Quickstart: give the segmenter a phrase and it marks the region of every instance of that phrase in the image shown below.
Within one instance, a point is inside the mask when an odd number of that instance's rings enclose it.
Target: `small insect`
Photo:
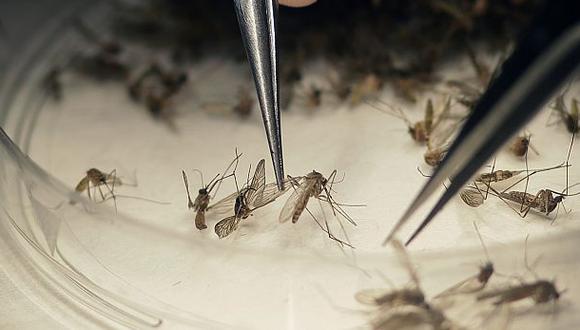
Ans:
[[[111,40],[104,40],[93,31],[86,26],[81,20],[75,20],[74,25],[79,33],[89,41],[95,45],[97,48],[89,53],[74,55],[70,60],[69,65],[75,71],[85,76],[93,78],[100,81],[109,80],[125,80],[129,73],[129,66],[119,59],[123,49],[117,41]]]
[[[352,87],[350,95],[350,103],[352,106],[357,105],[362,102],[370,98],[379,92],[383,86],[383,82],[381,78],[374,74],[367,74],[355,83]]]
[[[313,84],[303,90],[303,96],[305,100],[304,103],[304,107],[309,110],[312,111],[317,109],[321,106],[322,102],[322,100],[323,90],[319,87]]]
[[[433,167],[436,167],[442,162],[446,155],[448,151],[448,147],[431,147],[431,143],[428,142],[427,145],[428,148],[424,154],[424,159],[425,163]]]
[[[240,88],[238,92],[238,102],[233,108],[233,112],[243,119],[248,118],[251,114],[254,107],[254,100],[251,95],[248,89],[244,88]]]
[[[105,201],[112,197],[115,202],[116,207],[116,197],[114,193],[114,187],[122,184],[122,182],[116,175],[116,169],[107,174],[95,168],[90,168],[79,182],[75,188],[75,192],[81,193],[86,190],[89,199],[95,201],[96,201],[96,196],[94,196],[95,190],[98,190],[102,201]],[[104,193],[100,186],[105,186],[108,191]],[[70,204],[75,204],[72,200]],[[91,189],[93,189],[92,195],[91,193]]]
[[[545,280],[538,280],[531,283],[526,283],[507,289],[488,292],[483,293],[477,296],[477,300],[484,300],[493,298],[497,299],[492,303],[495,305],[510,303],[528,298],[532,299],[537,304],[558,300],[562,292],[559,292],[553,282]]]
[[[217,223],[214,228],[215,232],[220,239],[228,236],[237,229],[241,220],[249,217],[257,209],[267,205],[286,192],[289,185],[285,185],[285,190],[278,190],[276,183],[265,184],[265,160],[261,159],[258,164],[250,183],[249,175],[245,187],[219,201],[215,204],[210,206],[208,209],[213,209],[217,212],[225,208],[231,210],[233,205],[234,215],[225,218]],[[236,175],[234,179],[237,185]]]
[[[508,201],[520,204],[520,210],[516,212],[522,217],[526,217],[529,211],[533,209],[543,214],[548,215],[557,207],[559,203],[563,202],[564,198],[580,194],[580,193],[572,194],[564,194],[548,189],[541,189],[534,195],[526,192],[518,191],[501,192],[499,196]]]
[[[432,101],[429,99],[427,102],[425,110],[425,115],[423,120],[412,123],[405,114],[403,110],[388,103],[379,100],[375,101],[380,104],[384,105],[388,107],[390,111],[386,111],[373,103],[367,103],[374,108],[380,111],[396,117],[404,121],[407,125],[409,133],[413,140],[419,143],[426,143],[433,127],[433,121],[434,113]]]
[[[362,290],[355,294],[355,298],[360,304],[375,306],[382,308],[392,308],[410,305],[414,306],[427,307],[428,305],[425,299],[425,296],[421,288],[418,276],[408,255],[406,250],[400,241],[394,239],[391,244],[396,253],[400,263],[407,271],[411,280],[411,284],[408,288],[394,289],[372,289]]]
[[[308,212],[321,229],[328,235],[330,239],[337,241],[339,244],[351,247],[350,243],[342,241],[334,236],[331,232],[328,222],[325,220],[324,226],[314,217],[307,207],[309,200],[313,198],[328,204],[332,210],[334,216],[339,215],[356,227],[355,221],[343,210],[342,206],[360,206],[358,205],[349,205],[337,203],[331,194],[332,189],[337,172],[336,169],[332,172],[328,179],[318,172],[314,170],[303,177],[292,177],[288,176],[288,180],[294,190],[292,194],[285,203],[279,215],[279,222],[284,223],[291,219],[293,224],[298,221],[304,210]],[[347,235],[339,218],[337,217],[339,223],[344,234]]]
[[[440,293],[434,297],[435,299],[445,297],[461,294],[470,294],[481,291],[485,288],[495,271],[493,263],[490,260],[489,255],[475,221],[473,224],[488,261],[481,265],[478,273],[456,284]]]
[[[528,134],[523,134],[525,135],[520,135],[515,138],[510,146],[510,150],[514,155],[518,157],[522,157],[526,155],[528,153],[528,149],[532,149],[536,155],[540,155],[530,142],[530,135]]]
[[[187,73],[176,71],[166,71],[156,64],[152,64],[133,81],[129,84],[128,89],[129,96],[135,101],[139,101],[143,102],[151,115],[155,118],[164,119],[173,127],[171,120],[172,115],[169,111],[169,105],[172,97],[178,93],[186,83],[188,79]]]
[[[528,264],[527,257],[527,245],[528,237],[526,237],[525,244],[524,260],[526,268],[533,274],[536,279],[534,282],[528,283],[523,283],[509,288],[480,293],[477,297],[478,302],[479,301],[490,299],[495,299],[493,302],[494,305],[500,305],[507,304],[527,299],[532,299],[536,305],[558,300],[560,297],[566,290],[560,291],[556,288],[555,282],[542,279],[541,280]]]
[[[559,115],[560,121],[564,123],[568,132],[573,134],[580,133],[580,127],[579,123],[580,117],[580,112],[577,99],[572,99],[570,108],[569,110],[566,104],[564,98],[567,91],[564,91],[563,93],[557,96],[551,108]]]
[[[438,309],[428,303],[420,286],[419,280],[418,276],[402,243],[397,240],[393,240],[392,244],[398,257],[399,261],[409,274],[412,283],[409,287],[398,289],[372,289],[359,291],[354,298],[361,304],[373,306],[377,308],[372,314],[372,317],[370,322],[372,329],[381,330],[410,329],[415,329],[421,326],[429,326],[435,329],[456,329],[455,325]]]
[[[237,168],[237,161],[241,155],[237,155],[236,157],[229,165],[222,176],[218,174],[205,186],[203,182],[203,174],[198,170],[197,170],[201,177],[202,187],[198,191],[198,195],[194,201],[192,201],[189,189],[189,185],[186,173],[182,169],[182,175],[187,195],[189,209],[193,209],[196,213],[195,220],[195,225],[197,229],[202,230],[207,228],[205,217],[205,213],[207,210],[212,197],[211,195],[213,190],[217,187],[215,194],[219,188],[217,185],[227,178],[233,176],[233,174],[225,175],[233,165],[235,161]]]

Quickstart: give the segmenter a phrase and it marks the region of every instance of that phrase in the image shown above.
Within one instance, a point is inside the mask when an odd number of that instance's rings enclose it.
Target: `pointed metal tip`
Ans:
[[[235,7],[246,52],[254,79],[263,120],[277,182],[279,189],[284,189],[284,174],[280,118],[279,97],[276,27],[277,9],[277,0],[234,0]]]

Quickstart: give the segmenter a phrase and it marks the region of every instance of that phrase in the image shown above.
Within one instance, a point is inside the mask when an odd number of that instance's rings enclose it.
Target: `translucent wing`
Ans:
[[[484,202],[484,196],[479,190],[471,188],[467,188],[463,189],[460,193],[460,198],[468,205],[472,207],[477,207],[481,206]]]
[[[420,288],[420,282],[417,274],[408,254],[405,248],[402,243],[398,240],[392,240],[392,245],[402,266],[407,269],[410,277],[416,288]]]
[[[218,214],[222,214],[230,212],[233,212],[234,210],[235,201],[238,195],[238,192],[235,192],[231,194],[222,199],[215,203],[209,206],[208,205],[207,211],[211,211],[213,213]]]
[[[290,188],[290,184],[285,181],[284,189],[279,191],[276,183],[270,183],[265,185],[261,193],[256,194],[253,204],[248,205],[252,209],[256,209],[266,205],[272,202],[279,197],[285,193]]]
[[[307,193],[308,189],[312,183],[312,180],[302,181],[304,182],[300,183],[293,178],[290,180],[290,184],[294,190],[292,194],[285,203],[280,213],[279,220],[281,223],[286,222],[292,218],[295,212],[298,202],[302,199],[304,194]]]
[[[250,206],[254,204],[257,197],[263,195],[265,187],[265,160],[263,159],[259,161],[257,166],[251,183],[249,187],[248,186],[248,191],[246,195],[246,200],[248,205]]]
[[[75,188],[75,189],[77,192],[81,192],[87,189],[89,185],[89,180],[88,176],[84,176],[80,181]]]
[[[360,303],[366,305],[370,305],[375,306],[379,303],[376,302],[382,297],[390,293],[390,289],[367,289],[359,291],[355,295],[355,299]]]
[[[240,219],[235,216],[231,216],[220,221],[215,225],[215,232],[220,239],[226,237],[236,230],[237,230],[239,222]]]
[[[478,280],[477,275],[468,278],[448,288],[435,296],[434,299],[446,297],[461,294],[472,293],[483,289],[484,285]]]

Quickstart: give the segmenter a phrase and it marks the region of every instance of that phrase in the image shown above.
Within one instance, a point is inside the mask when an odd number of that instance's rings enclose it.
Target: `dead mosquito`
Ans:
[[[233,206],[234,215],[224,218],[215,225],[215,232],[220,239],[228,236],[237,229],[241,220],[249,217],[257,209],[267,205],[286,192],[288,188],[286,184],[286,189],[279,191],[276,183],[265,184],[265,160],[261,159],[258,164],[250,183],[249,172],[246,184],[241,190],[237,186],[237,180],[234,172],[234,179],[236,183],[236,192],[219,201],[213,205],[209,206],[208,210],[212,209],[216,212],[226,209],[231,211]]]
[[[376,95],[382,89],[383,85],[382,79],[375,74],[368,74],[363,77],[354,83],[350,91],[350,102],[351,106],[357,105],[364,101],[369,99]]]
[[[523,283],[504,289],[493,290],[488,292],[482,292],[477,296],[477,300],[480,301],[490,299],[495,299],[493,302],[494,305],[500,305],[507,304],[527,299],[533,300],[535,304],[541,304],[551,302],[555,302],[567,290],[560,291],[556,288],[555,281],[550,281],[540,278],[532,269],[529,265],[527,259],[527,245],[528,237],[526,237],[525,244],[524,260],[526,269],[535,276],[535,282]]]
[[[528,173],[525,177],[519,180],[507,188],[508,189],[538,173],[569,166],[564,163],[555,166],[530,170],[495,170],[495,159],[490,171],[491,172],[482,173],[476,176],[472,185],[470,185],[460,191],[460,198],[469,206],[474,207],[478,207],[482,205],[489,194],[492,184],[504,181],[510,179],[523,173]],[[492,195],[497,195],[493,190]],[[478,186],[482,183],[483,187]]]
[[[435,296],[434,299],[461,294],[471,294],[483,290],[487,285],[495,270],[493,264],[490,260],[488,252],[478,228],[474,221],[473,224],[485,254],[487,261],[479,267],[479,272],[454,285]]]
[[[131,82],[128,87],[129,96],[135,101],[144,103],[147,109],[152,116],[157,119],[165,119],[173,129],[174,126],[171,120],[173,113],[170,112],[170,108],[171,99],[181,90],[188,80],[188,76],[186,72],[167,70],[162,69],[159,65],[154,63],[145,70]]]
[[[247,88],[240,87],[238,91],[238,101],[236,105],[232,108],[233,112],[243,119],[248,118],[252,114],[254,106],[255,101],[250,92]]]
[[[530,142],[531,138],[531,134],[524,134],[518,136],[514,138],[509,148],[512,153],[513,154],[518,157],[523,157],[528,153],[528,149],[531,149],[537,155],[539,155],[538,151],[533,147]]]
[[[321,107],[322,101],[323,89],[316,85],[312,84],[307,87],[302,88],[298,91],[297,96],[301,97],[304,101],[303,100],[303,105],[308,111],[313,111]]]
[[[80,194],[86,190],[88,197],[91,201],[97,202],[97,196],[95,196],[97,190],[101,198],[100,202],[104,202],[111,198],[112,198],[115,204],[115,210],[117,207],[116,200],[116,196],[114,192],[115,186],[119,186],[123,183],[116,175],[116,170],[114,169],[109,173],[105,173],[95,168],[92,168],[87,171],[85,175],[78,183],[75,188],[75,191]],[[102,186],[106,187],[107,191],[103,193]],[[70,204],[74,204],[75,202],[71,200]]]
[[[279,216],[279,222],[284,223],[291,219],[293,224],[298,221],[305,209],[311,217],[322,230],[333,240],[337,242],[341,245],[352,247],[346,235],[346,231],[339,216],[345,219],[354,226],[356,226],[355,222],[346,212],[342,207],[345,206],[364,206],[362,205],[352,205],[342,204],[335,201],[331,193],[334,185],[337,172],[335,169],[327,179],[319,172],[314,170],[305,176],[299,177],[294,177],[288,176],[288,180],[289,184],[294,190],[292,194],[288,199],[282,209]],[[327,220],[324,220],[324,225],[311,213],[307,206],[311,197],[329,205],[340,226],[341,229],[346,238],[346,242],[339,239],[333,235]]]
[[[195,220],[195,225],[197,229],[202,230],[207,228],[205,217],[205,213],[208,208],[211,199],[213,198],[212,193],[215,187],[214,197],[220,187],[218,185],[225,179],[233,176],[233,172],[227,176],[226,174],[233,165],[236,164],[233,171],[235,171],[240,154],[231,162],[222,175],[218,174],[212,178],[212,180],[206,185],[204,185],[203,174],[198,170],[193,170],[198,172],[201,178],[202,188],[198,189],[198,194],[194,201],[192,201],[189,189],[189,185],[186,173],[182,169],[182,175],[187,194],[188,206],[189,209],[193,209],[196,213]]]
[[[370,289],[362,290],[355,294],[355,299],[360,303],[366,305],[374,306],[382,308],[392,308],[410,305],[424,307],[428,306],[423,292],[421,288],[419,279],[414,267],[410,260],[406,250],[400,241],[394,239],[391,244],[396,253],[400,263],[408,273],[412,283],[409,287],[398,289]]]
[[[560,121],[564,123],[568,132],[573,134],[580,133],[580,127],[579,123],[580,117],[580,112],[578,104],[578,100],[574,98],[571,100],[570,109],[566,104],[564,99],[567,91],[567,88],[565,91],[556,97],[554,102],[552,105],[552,109],[556,112],[558,116]],[[548,126],[553,125],[553,123],[549,123]],[[550,118],[552,114],[551,112]]]
[[[383,330],[405,329],[410,328],[414,329],[421,326],[430,326],[435,329],[453,329],[457,327],[445,316],[443,312],[428,303],[420,286],[419,280],[418,276],[402,243],[397,240],[393,240],[392,244],[397,254],[399,261],[409,274],[412,283],[409,287],[398,289],[371,289],[359,291],[354,297],[359,303],[376,307],[370,322],[372,329]]]
[[[74,20],[73,24],[78,32],[86,39],[96,47],[92,52],[75,54],[70,60],[68,65],[77,72],[85,76],[93,78],[100,81],[107,80],[125,80],[129,73],[129,66],[119,58],[123,50],[122,46],[117,42],[113,40],[104,40],[88,27],[85,23],[80,20]]]

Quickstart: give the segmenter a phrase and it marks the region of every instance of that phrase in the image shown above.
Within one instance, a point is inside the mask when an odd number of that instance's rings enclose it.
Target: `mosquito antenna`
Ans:
[[[189,185],[188,181],[187,176],[184,170],[182,170],[182,175],[184,183],[186,189],[188,204],[188,208],[190,209],[194,207],[194,203],[192,202],[189,189]]]
[[[527,234],[525,239],[524,246],[524,263],[527,270],[537,279],[539,278],[539,277],[529,264],[528,259],[528,244],[529,234]]]
[[[211,191],[215,185],[216,185],[218,181],[215,180],[219,177],[220,177],[220,175],[219,173],[214,176],[205,188],[209,191]]]
[[[489,254],[486,246],[484,243],[482,236],[477,225],[475,221],[474,220],[473,225],[475,230],[482,246],[486,257],[489,262],[490,259]]]
[[[198,173],[200,177],[202,187],[205,187],[204,181],[204,177],[202,172],[198,169],[193,169],[193,171]]]

